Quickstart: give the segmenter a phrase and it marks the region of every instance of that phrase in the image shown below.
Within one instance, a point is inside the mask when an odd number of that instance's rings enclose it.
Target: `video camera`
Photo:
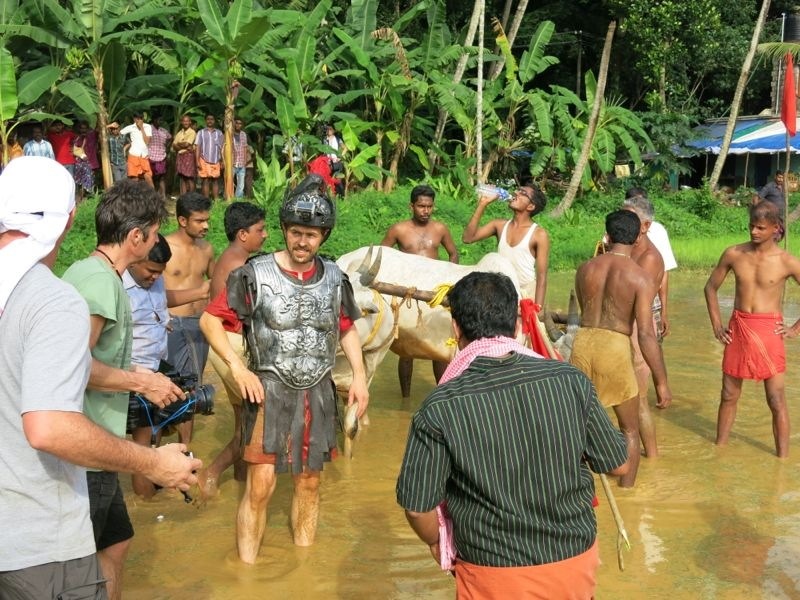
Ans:
[[[127,426],[127,432],[131,434],[134,428],[147,427],[160,428],[167,424],[177,424],[191,419],[195,413],[206,415],[213,414],[215,389],[212,385],[198,385],[198,378],[195,374],[183,375],[175,372],[170,365],[166,370],[158,369],[185,393],[185,399],[174,402],[163,408],[157,406],[138,394],[130,393]],[[165,362],[162,367],[167,367]]]

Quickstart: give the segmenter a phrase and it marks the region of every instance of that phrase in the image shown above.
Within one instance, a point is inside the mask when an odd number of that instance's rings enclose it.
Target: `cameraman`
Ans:
[[[128,269],[123,273],[122,281],[131,304],[133,332],[131,359],[132,365],[158,372],[162,360],[167,356],[167,335],[169,328],[169,318],[168,307],[208,298],[209,286],[208,280],[199,288],[184,290],[165,290],[162,274],[172,255],[169,244],[159,232],[157,242],[150,251],[146,260],[129,265]],[[156,446],[160,440],[161,432],[154,432],[152,427],[144,423],[140,423],[132,432],[133,441],[144,446],[153,445],[154,434]],[[142,475],[134,474],[132,478],[132,486],[135,493],[147,499],[151,498],[156,490],[155,485]]]
[[[104,192],[95,212],[97,246],[90,256],[73,264],[64,274],[63,280],[73,285],[89,306],[90,320],[89,346],[92,358],[90,376],[83,407],[84,413],[94,422],[118,437],[125,437],[130,390],[137,392],[162,407],[184,397],[183,391],[162,374],[139,368],[131,369],[132,322],[130,302],[122,284],[122,274],[129,265],[145,259],[157,240],[159,226],[166,213],[163,201],[153,188],[144,182],[129,179],[120,181]],[[109,599],[120,599],[123,566],[133,532],[116,471],[95,470],[87,472],[91,516],[100,565],[106,579]]]

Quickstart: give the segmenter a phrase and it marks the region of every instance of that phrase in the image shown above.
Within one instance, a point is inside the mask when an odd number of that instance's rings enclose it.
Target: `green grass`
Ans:
[[[721,204],[703,192],[692,191],[653,197],[657,219],[668,229],[675,254],[681,268],[707,270],[712,269],[725,247],[748,240],[746,208]],[[323,248],[325,254],[336,257],[362,246],[380,243],[388,227],[397,221],[409,218],[409,187],[402,187],[389,194],[365,191],[337,200],[337,226]],[[545,215],[539,215],[536,220],[547,229],[551,240],[550,268],[554,271],[570,271],[592,255],[596,241],[603,235],[605,214],[621,205],[621,193],[609,194],[590,194],[580,197],[565,216],[557,220]],[[476,205],[476,198],[456,198],[441,194],[437,196],[435,217],[448,225],[461,254],[461,263],[474,265],[484,254],[496,250],[496,240],[491,239],[470,245],[461,244],[461,234]],[[79,206],[77,218],[62,247],[55,271],[60,274],[73,262],[88,255],[95,245],[94,220],[95,199],[89,199]],[[218,255],[227,244],[222,225],[226,204],[219,202],[213,206],[208,238]],[[282,247],[282,238],[277,219],[277,205],[267,208],[268,238],[263,249],[270,251]],[[483,222],[491,218],[505,218],[509,213],[506,204],[494,203],[488,207]],[[790,240],[800,240],[800,223],[796,223],[790,230]],[[173,217],[161,229],[165,233],[175,230],[176,224]],[[554,207],[558,199],[551,199],[548,209]]]

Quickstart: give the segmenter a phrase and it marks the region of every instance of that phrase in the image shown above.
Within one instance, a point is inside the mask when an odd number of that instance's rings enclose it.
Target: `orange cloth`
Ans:
[[[129,177],[138,177],[147,174],[152,174],[149,159],[146,157],[138,157],[129,154],[127,158],[127,173]]]
[[[524,567],[484,567],[457,560],[455,567],[457,600],[505,600],[511,598],[524,598],[528,600],[588,600],[593,598],[596,585],[596,573],[599,562],[599,553],[596,541],[587,551],[574,557],[554,563]]]
[[[775,329],[782,320],[780,313],[748,313],[734,309],[730,319],[729,328],[732,341],[725,347],[722,365],[723,373],[741,379],[765,380],[785,371],[785,349],[783,337],[775,333]]]
[[[197,161],[198,175],[201,178],[210,178],[215,179],[220,177],[221,171],[221,167],[220,163],[207,163],[202,157],[198,157]]]

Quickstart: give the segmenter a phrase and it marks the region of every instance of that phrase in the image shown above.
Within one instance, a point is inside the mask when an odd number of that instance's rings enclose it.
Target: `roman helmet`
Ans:
[[[326,231],[325,240],[329,235],[335,224],[335,206],[324,191],[325,184],[322,178],[316,174],[309,174],[296,188],[287,190],[279,215],[280,223],[284,226],[292,224],[311,227],[319,227]]]

